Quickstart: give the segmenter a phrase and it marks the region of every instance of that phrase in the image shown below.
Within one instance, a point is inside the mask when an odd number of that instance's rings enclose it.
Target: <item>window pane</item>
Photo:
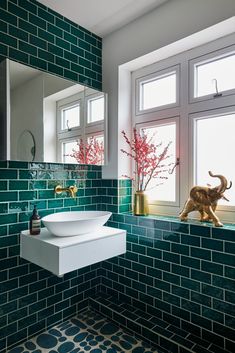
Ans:
[[[176,103],[176,72],[174,72],[164,76],[160,76],[149,81],[141,83],[140,95],[140,110],[145,110],[169,104]]]
[[[215,84],[215,79],[217,80],[218,90],[220,92],[228,90],[235,88],[235,77],[234,73],[235,61],[235,55],[231,55],[223,58],[218,59],[214,61],[206,63],[198,64],[195,66],[196,76],[195,97],[198,97],[210,94],[216,93]]]
[[[67,142],[63,143],[63,149],[62,147],[63,155],[63,162],[66,163],[77,163],[76,158],[72,157],[71,154],[73,154],[73,150],[78,150],[78,148],[77,141],[70,141],[72,142]]]
[[[163,164],[167,165],[176,161],[176,123],[165,125],[161,125],[149,128],[145,128],[144,130],[147,134],[147,136],[152,137],[152,144],[159,145],[162,141],[162,144],[159,148],[159,154],[163,152],[168,143],[171,142],[168,151],[167,155],[170,156],[167,160],[163,161]],[[167,172],[174,166],[166,166],[166,172],[160,175],[169,179],[160,179],[156,178],[151,180],[148,187],[147,193],[149,200],[164,201],[176,202],[176,173],[170,174]]]
[[[88,100],[88,123],[90,123],[102,120],[104,119],[104,96],[100,97]]]
[[[196,149],[195,154],[196,158],[195,171],[195,184],[205,186],[210,183],[213,186],[218,185],[219,181],[218,178],[213,178],[208,175],[208,171],[212,171],[213,174],[220,174],[225,176],[229,182],[235,180],[235,170],[234,166],[233,153],[235,150],[235,141],[234,137],[235,125],[235,114],[225,115],[216,117],[200,119],[196,121]],[[225,196],[231,201],[229,202],[220,199],[219,204],[230,206],[235,205],[235,194],[233,188],[226,191]]]
[[[88,137],[87,141],[89,148],[88,150],[87,161],[88,164],[103,165],[104,163],[104,136],[102,135],[95,135],[97,136]]]
[[[62,130],[69,129],[80,125],[80,104],[73,106],[62,110]]]

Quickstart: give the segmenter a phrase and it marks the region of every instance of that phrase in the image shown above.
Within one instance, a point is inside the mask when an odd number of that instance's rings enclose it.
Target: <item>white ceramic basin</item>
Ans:
[[[51,214],[42,218],[42,220],[46,228],[54,235],[63,237],[68,236],[74,236],[89,233],[99,228],[105,224],[110,217],[112,213],[104,211],[73,211],[69,212],[63,212]]]

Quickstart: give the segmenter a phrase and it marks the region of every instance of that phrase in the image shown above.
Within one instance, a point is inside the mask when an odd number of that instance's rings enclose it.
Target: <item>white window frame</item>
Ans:
[[[136,79],[136,86],[135,90],[136,92],[136,96],[135,100],[136,104],[135,109],[136,115],[141,115],[146,113],[155,112],[161,110],[179,106],[179,77],[180,77],[179,73],[180,69],[178,64],[174,66],[165,68],[166,69],[161,69],[148,75],[140,77]],[[154,79],[163,78],[168,76],[172,73],[176,72],[176,102],[155,107],[148,109],[140,109],[141,101],[142,101],[141,97],[141,93],[142,89],[141,87],[143,83],[150,81],[154,81]]]
[[[189,195],[190,190],[194,184],[194,145],[195,139],[193,133],[193,119],[208,115],[212,116],[232,113],[234,108],[235,96],[235,90],[224,91],[222,96],[217,99],[213,97],[214,94],[194,99],[194,84],[193,73],[195,63],[200,63],[206,60],[210,61],[213,57],[218,58],[220,55],[225,56],[235,50],[235,33],[230,35],[216,40],[177,55],[144,67],[132,72],[132,127],[144,126],[149,123],[153,125],[159,121],[166,121],[171,118],[178,117],[178,145],[180,164],[176,168],[176,173],[178,173],[178,197],[176,205],[172,205],[168,202],[153,202],[150,206],[150,213],[155,214],[177,216],[182,209]],[[178,83],[178,105],[162,106],[152,110],[141,112],[137,109],[139,105],[138,96],[138,83],[154,75],[158,72],[166,72],[172,70],[173,67],[178,67],[179,76]],[[218,207],[218,215],[225,221],[234,221],[235,207],[222,205]],[[189,216],[199,219],[198,213]],[[212,171],[216,173],[220,171]]]
[[[189,147],[190,147],[190,155],[192,156],[189,167],[190,172],[189,175],[190,185],[196,185],[196,167],[195,169],[196,160],[197,148],[196,143],[197,137],[195,128],[197,120],[199,120],[216,117],[220,116],[225,115],[235,114],[235,105],[233,106],[229,106],[222,108],[215,109],[207,111],[202,111],[190,114],[189,117],[189,124],[190,134],[192,137],[192,142]],[[228,205],[218,205],[216,213],[221,217],[224,217],[224,212],[226,212],[226,220],[234,222],[234,218],[235,206],[229,206],[229,202]],[[216,171],[212,171],[213,173],[217,173]],[[208,178],[209,181],[209,175]]]
[[[196,71],[196,66],[202,64],[204,64],[216,61],[220,59],[235,55],[235,45],[234,45],[214,51],[190,60],[189,64],[189,68],[190,74],[189,72],[190,92],[190,103],[193,103],[202,101],[219,99],[222,97],[233,95],[235,94],[235,88],[230,90],[220,91],[218,86],[218,92],[223,96],[217,97],[214,93],[198,97],[194,96],[196,88],[196,79],[195,75]]]
[[[84,109],[84,105],[83,102],[84,98],[84,93],[82,92],[76,94],[60,100],[56,102],[57,112],[57,160],[61,162],[64,162],[63,155],[63,143],[64,143],[76,140],[83,138],[84,132],[84,123],[82,118]],[[61,126],[61,122],[62,112],[65,108],[68,108],[76,105],[79,104],[80,106],[80,125],[77,126],[70,129],[66,129],[62,130]]]
[[[63,144],[68,142],[81,139],[85,142],[88,137],[95,136],[93,137],[102,135],[104,136],[104,141],[106,141],[104,151],[104,164],[107,159],[107,136],[104,135],[106,133],[105,124],[107,125],[106,117],[107,115],[107,95],[102,92],[92,93],[85,95],[84,92],[81,92],[76,94],[60,100],[58,100],[56,104],[57,108],[57,158],[60,162],[64,162],[63,155]],[[61,121],[62,111],[67,108],[77,105],[79,102],[80,108],[80,125],[69,129],[61,129]],[[87,105],[90,99],[94,99],[102,96],[104,96],[104,119],[94,122],[88,123],[88,110]]]
[[[85,101],[85,113],[86,119],[85,126],[88,127],[86,126],[96,125],[104,123],[106,111],[105,106],[104,107],[104,118],[93,122],[89,122],[89,102],[93,100],[100,99],[98,98],[104,97],[104,105],[105,103],[105,93],[99,92],[91,94],[87,95],[86,94]]]
[[[175,123],[176,127],[176,159],[179,158],[179,117],[171,117],[163,119],[159,119],[145,123],[142,123],[136,124],[136,128],[139,132],[141,129],[153,127],[171,125],[169,124]],[[179,168],[176,167],[175,170],[176,175],[175,184],[175,188],[176,192],[175,197],[175,201],[164,201],[150,200],[149,203],[150,209],[153,206],[157,207],[158,205],[165,212],[169,211],[167,206],[174,207],[179,207]],[[169,167],[170,170],[175,166],[171,166],[173,167]]]

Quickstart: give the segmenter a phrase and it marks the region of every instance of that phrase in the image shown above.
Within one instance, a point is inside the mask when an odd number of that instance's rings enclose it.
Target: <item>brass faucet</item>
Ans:
[[[76,194],[78,190],[77,186],[75,185],[63,188],[61,185],[57,185],[54,190],[56,194],[61,194],[63,192],[69,192],[72,198],[75,198]]]

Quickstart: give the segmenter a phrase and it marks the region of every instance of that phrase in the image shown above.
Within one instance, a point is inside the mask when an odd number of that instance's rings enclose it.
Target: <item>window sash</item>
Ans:
[[[201,65],[215,62],[224,58],[230,57],[235,55],[235,45],[233,45],[228,47],[221,49],[193,58],[189,62],[189,71],[190,93],[190,103],[194,103],[202,101],[215,100],[218,98],[229,96],[235,94],[235,87],[231,89],[225,90],[224,91],[220,90],[219,83],[218,84],[218,91],[220,95],[217,97],[215,92],[208,94],[200,96],[196,96],[197,84],[197,79],[196,75],[197,67]]]
[[[189,118],[189,122],[190,134],[192,137],[192,142],[190,146],[190,159],[191,163],[189,165],[190,174],[189,175],[189,179],[190,187],[196,184],[196,172],[197,150],[197,144],[196,125],[198,120],[213,118],[233,114],[235,114],[235,106],[227,107],[215,109],[208,111],[204,111],[190,114]],[[228,205],[218,205],[216,213],[223,219],[223,217],[225,221],[233,221],[234,223],[234,218],[235,206],[230,206],[228,202]],[[213,171],[213,173],[218,174],[222,174],[217,170]],[[208,175],[208,180],[210,178]],[[226,197],[226,192],[225,195]]]
[[[135,86],[136,95],[135,102],[136,102],[135,107],[135,114],[138,115],[154,112],[179,106],[179,65],[174,65],[176,66],[168,67],[168,68],[156,71],[150,74],[136,79]],[[175,74],[176,78],[175,85],[175,90],[176,101],[172,103],[169,103],[150,108],[146,109],[141,109],[141,106],[143,106],[143,85],[149,82],[152,82],[156,80],[156,81],[167,77],[169,77],[173,74]]]
[[[157,120],[145,123],[140,123],[136,124],[136,128],[138,132],[139,131],[145,128],[159,127],[168,125],[175,124],[176,130],[176,143],[175,150],[176,158],[174,162],[176,162],[176,159],[180,157],[179,156],[179,117],[172,117],[165,119],[161,120]],[[174,167],[175,179],[175,201],[151,200],[149,200],[149,205],[162,206],[180,207],[179,206],[179,166]],[[132,166],[132,170],[134,170],[135,166],[133,162]],[[172,167],[169,168],[170,169],[174,168],[172,164]]]

